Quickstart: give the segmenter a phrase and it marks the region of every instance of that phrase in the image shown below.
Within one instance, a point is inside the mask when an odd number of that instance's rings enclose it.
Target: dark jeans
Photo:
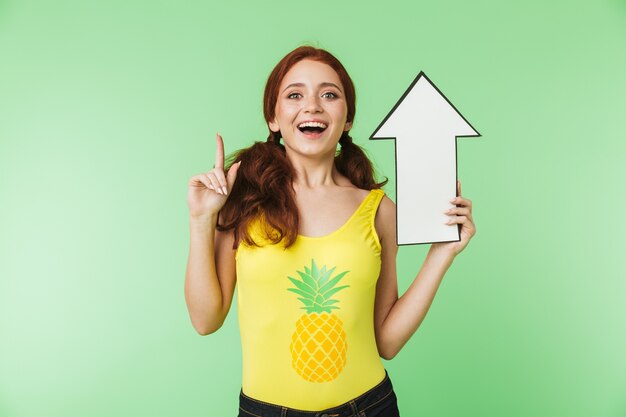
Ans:
[[[399,412],[397,404],[397,399],[393,387],[386,370],[384,380],[374,387],[361,395],[345,403],[329,409],[317,411],[305,411],[268,403],[253,399],[240,392],[239,403],[239,412],[238,417],[399,417]]]

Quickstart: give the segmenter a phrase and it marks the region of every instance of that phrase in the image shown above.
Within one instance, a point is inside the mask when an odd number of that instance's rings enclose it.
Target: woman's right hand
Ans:
[[[224,173],[224,147],[222,138],[218,133],[216,136],[216,152],[214,169],[205,173],[195,175],[190,178],[188,185],[188,204],[190,217],[193,219],[198,219],[215,217],[226,201],[234,183],[241,161],[232,165],[227,174]]]

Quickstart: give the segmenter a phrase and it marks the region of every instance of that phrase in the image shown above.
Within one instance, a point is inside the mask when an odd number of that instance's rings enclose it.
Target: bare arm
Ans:
[[[393,287],[397,298],[397,279],[395,274],[387,274],[379,278],[380,292],[382,293],[381,300],[387,300],[386,304],[376,302],[379,309],[379,315],[375,322],[377,326],[376,334],[379,351],[382,357],[388,360],[394,358],[416,331],[424,319],[432,303],[441,281],[445,273],[453,261],[453,257],[443,251],[438,251],[431,248],[417,276],[405,293],[394,301],[393,292],[384,287]],[[395,253],[389,259],[393,258],[395,263]],[[388,252],[394,252],[391,247]],[[395,239],[392,245],[387,246],[395,246]]]
[[[213,333],[221,327],[230,309],[236,280],[235,263],[235,252],[232,248],[233,244],[233,232],[217,232],[216,227],[219,211],[226,201],[235,181],[239,163],[232,165],[227,174],[223,171],[224,154],[222,137],[218,134],[216,140],[217,146],[215,168],[207,173],[193,176],[189,181],[188,202],[190,213],[190,245],[184,287],[185,299],[193,327],[202,335]]]
[[[190,219],[190,246],[185,281],[185,297],[189,313],[193,326],[199,334],[206,335],[214,332],[221,327],[227,315],[231,305],[236,281],[234,249],[232,249],[233,239],[232,233],[218,232],[215,227],[217,218],[213,216],[209,218]]]
[[[381,251],[382,265],[377,287],[375,310],[375,327],[377,344],[381,357],[390,360],[398,353],[416,331],[424,319],[432,303],[442,279],[458,253],[464,248],[475,231],[471,214],[471,202],[459,196],[457,203],[468,207],[459,207],[452,209],[452,214],[462,214],[466,216],[453,216],[452,221],[463,225],[461,242],[454,242],[432,245],[419,272],[406,292],[398,299],[396,260],[398,248],[396,242],[396,205],[386,197],[381,203],[376,220],[377,228],[381,237],[382,253]]]

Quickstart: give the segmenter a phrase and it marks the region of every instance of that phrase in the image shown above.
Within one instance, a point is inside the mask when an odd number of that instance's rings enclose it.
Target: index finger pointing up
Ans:
[[[223,140],[220,134],[216,132],[216,145],[215,164],[214,168],[218,168],[223,170],[224,164],[224,149]]]

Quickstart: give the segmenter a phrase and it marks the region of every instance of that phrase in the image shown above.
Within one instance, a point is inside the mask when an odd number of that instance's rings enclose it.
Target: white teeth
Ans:
[[[317,127],[325,129],[327,126],[326,124],[319,122],[304,122],[299,125],[298,124],[298,128],[309,127]]]

